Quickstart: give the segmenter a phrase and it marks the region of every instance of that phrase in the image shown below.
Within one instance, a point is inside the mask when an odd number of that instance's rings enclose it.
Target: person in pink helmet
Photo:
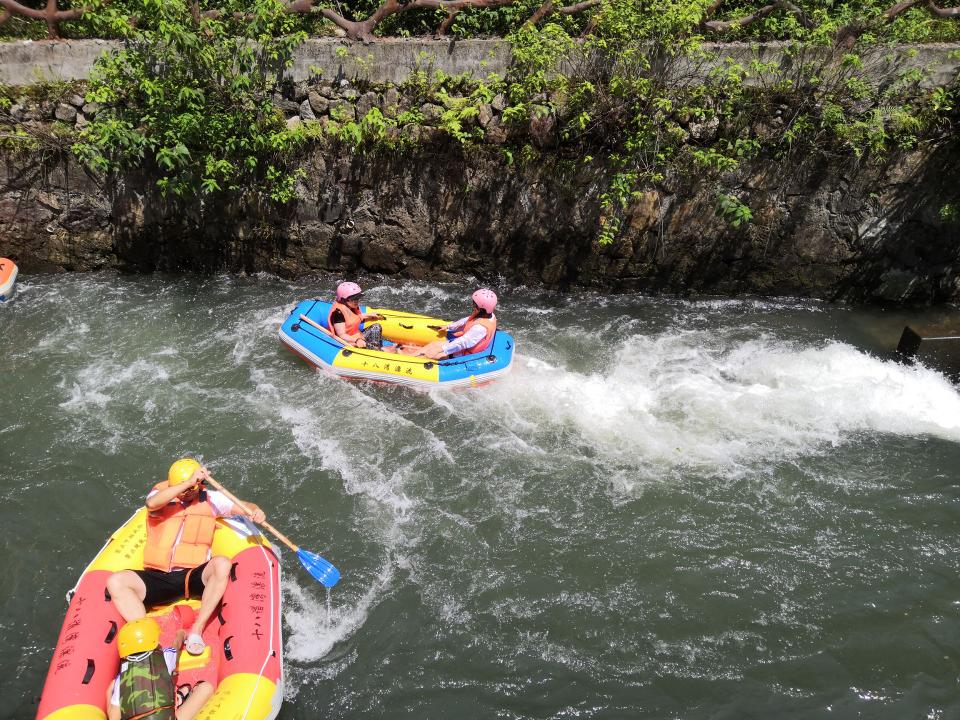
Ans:
[[[489,289],[479,289],[472,294],[473,310],[471,314],[442,328],[445,332],[454,334],[454,338],[449,341],[436,341],[421,348],[414,354],[436,360],[482,352],[488,349],[492,343],[496,332],[497,322],[494,312],[497,305],[497,295]]]
[[[359,302],[362,296],[362,288],[354,282],[341,282],[337,287],[335,301],[332,305],[328,318],[328,327],[339,340],[348,346],[378,350],[383,350],[382,327],[375,323],[360,331],[360,325],[364,322],[384,319],[380,315],[361,313]]]

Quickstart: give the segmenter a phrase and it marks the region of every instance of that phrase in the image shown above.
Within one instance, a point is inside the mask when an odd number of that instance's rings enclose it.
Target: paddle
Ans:
[[[327,560],[315,553],[301,549],[267,522],[258,523],[266,528],[282,542],[295,552],[306,570],[318,581],[327,588],[335,587],[341,576],[339,570]],[[239,507],[245,508],[241,501],[224,488],[221,484],[212,478],[207,478],[209,483]]]

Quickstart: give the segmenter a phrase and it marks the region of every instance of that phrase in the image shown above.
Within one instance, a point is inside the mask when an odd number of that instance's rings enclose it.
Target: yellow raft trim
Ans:
[[[61,708],[46,716],[44,720],[105,720],[106,716],[105,711],[92,705],[84,704],[76,704]]]
[[[377,351],[360,349],[349,349],[349,355],[342,350],[334,357],[333,367],[362,372],[390,375],[427,382],[439,383],[439,367],[436,361],[432,361],[424,358],[416,358]]]
[[[109,541],[86,570],[84,574],[97,570],[105,570],[113,572],[129,569],[143,569],[143,552],[146,539],[146,508],[142,507],[120,528],[116,531]],[[261,535],[243,536],[227,527],[219,528],[224,521],[220,518],[212,547],[212,555],[221,555],[231,558],[246,548],[260,545],[271,547],[269,542]]]
[[[215,693],[198,714],[195,720],[218,720],[251,717],[271,717],[274,704],[274,699],[277,689],[272,681],[252,673],[238,673],[224,678],[219,684]]]

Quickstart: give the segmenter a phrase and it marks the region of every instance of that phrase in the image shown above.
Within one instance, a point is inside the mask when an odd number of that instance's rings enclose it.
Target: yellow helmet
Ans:
[[[200,463],[192,458],[183,458],[173,463],[168,472],[168,481],[170,485],[176,485],[188,481],[195,471],[201,468]]]
[[[133,654],[150,651],[158,647],[160,636],[160,626],[153,618],[145,617],[127,623],[120,630],[117,636],[117,644],[120,657],[126,657]]]

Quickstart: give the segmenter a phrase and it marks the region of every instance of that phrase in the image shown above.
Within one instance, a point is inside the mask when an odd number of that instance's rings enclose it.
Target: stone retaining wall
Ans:
[[[755,161],[722,178],[725,187],[753,208],[754,222],[734,229],[715,215],[715,184],[687,178],[640,195],[626,213],[624,233],[613,246],[595,245],[600,210],[596,199],[608,181],[603,167],[548,157],[520,167],[506,163],[499,148],[479,147],[464,153],[454,144],[437,137],[409,150],[355,155],[337,145],[317,146],[301,159],[306,174],[293,203],[277,210],[244,203],[221,204],[186,201],[179,205],[159,198],[151,179],[133,174],[108,182],[81,169],[69,156],[0,158],[0,255],[14,258],[25,272],[105,269],[270,272],[292,277],[327,270],[347,275],[365,271],[439,280],[467,274],[495,284],[500,280],[562,288],[576,285],[650,292],[808,296],[856,301],[923,302],[960,301],[960,224],[939,212],[946,203],[960,204],[956,170],[960,163],[960,142],[916,150],[880,167],[848,158],[808,160],[792,167],[776,160]]]

